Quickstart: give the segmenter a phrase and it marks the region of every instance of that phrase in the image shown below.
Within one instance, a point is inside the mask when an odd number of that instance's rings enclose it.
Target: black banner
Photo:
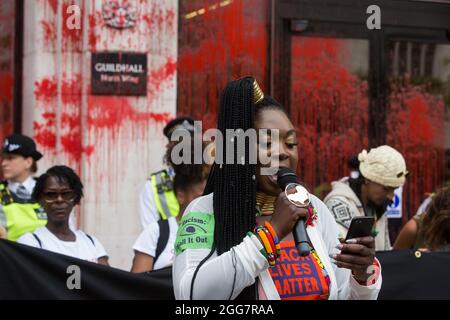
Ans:
[[[391,300],[400,299],[404,300],[415,299],[425,300],[426,299],[450,299],[450,252],[419,253],[409,250],[403,251],[394,251],[378,252],[377,257],[381,264],[383,280],[382,288],[378,298],[380,300]]]
[[[174,300],[172,285],[171,268],[156,271],[144,274],[135,274],[74,258],[0,239],[0,299],[92,299],[139,299]],[[69,289],[74,283],[73,278],[79,270],[80,281],[80,289]]]
[[[147,54],[127,53],[120,52],[118,53],[92,53],[91,90],[91,94],[96,95],[113,95],[136,96],[147,96]]]
[[[170,300],[174,299],[172,283],[171,268],[156,271],[144,274],[135,274],[85,261],[30,247],[4,240],[0,240],[0,299],[89,299]],[[377,252],[377,257],[380,261],[382,269],[383,283],[379,298],[381,300],[408,299],[450,299],[450,253],[424,253],[417,257],[413,251],[402,251],[398,252]],[[71,280],[75,275],[77,269],[80,277],[80,288],[70,288],[73,284]]]

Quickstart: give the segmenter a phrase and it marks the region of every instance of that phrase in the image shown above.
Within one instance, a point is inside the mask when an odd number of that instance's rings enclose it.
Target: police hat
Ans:
[[[172,120],[164,127],[163,132],[165,136],[166,136],[169,140],[171,135],[174,131],[179,129],[186,130],[191,133],[195,132],[194,131],[194,121],[192,118],[188,117],[179,117]]]
[[[36,145],[33,139],[27,136],[19,134],[14,134],[5,138],[3,149],[3,154],[14,154],[21,155],[25,157],[32,157],[36,162],[44,156],[38,151],[36,149]]]

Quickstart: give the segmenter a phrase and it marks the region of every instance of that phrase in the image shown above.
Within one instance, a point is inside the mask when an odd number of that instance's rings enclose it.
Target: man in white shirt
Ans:
[[[337,181],[332,182],[332,191],[324,198],[324,202],[332,213],[338,225],[339,233],[339,238],[345,238],[352,219],[359,216],[369,216],[374,217],[375,223],[372,233],[375,239],[375,247],[377,251],[392,250],[389,234],[388,218],[385,213],[387,207],[394,199],[394,189],[401,187],[405,183],[408,173],[404,157],[395,149],[386,145],[371,149],[368,153],[365,149],[358,155],[360,174],[356,179],[345,177]]]

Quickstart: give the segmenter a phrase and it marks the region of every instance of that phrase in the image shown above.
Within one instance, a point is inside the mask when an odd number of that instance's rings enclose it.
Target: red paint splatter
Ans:
[[[80,74],[79,60],[76,55],[81,49],[82,35],[81,30],[70,30],[64,22],[62,27],[63,75],[60,84],[60,99],[58,99],[58,84],[56,76],[52,76],[41,79],[35,83],[35,94],[37,105],[42,111],[42,120],[34,123],[35,136],[38,143],[49,150],[54,151],[59,141],[63,153],[68,154],[73,161],[79,162],[83,154],[90,156],[94,151],[94,146],[90,145],[84,146],[81,139],[83,131],[101,131],[110,135],[113,140],[120,128],[130,124],[133,130],[140,127],[146,128],[149,123],[164,123],[170,120],[170,114],[166,113],[150,112],[146,106],[144,111],[139,111],[132,106],[136,98],[93,96],[88,96],[87,107],[86,123],[82,123],[80,113],[83,81]],[[130,48],[132,36],[157,32],[166,27],[174,26],[175,14],[172,10],[153,5],[147,7],[146,20],[142,19],[136,28],[121,31],[106,27],[100,11],[94,11],[88,18],[89,25],[88,40],[90,50],[95,51],[102,40],[102,46],[107,49],[111,41],[118,37],[127,36]],[[176,73],[176,60],[171,57],[159,68],[149,71],[148,80],[148,103],[150,103]],[[57,2],[51,2],[55,6],[45,12],[44,18],[40,23],[44,30],[44,44],[54,46],[56,42],[57,26],[56,22]],[[71,1],[64,1],[62,10],[64,21],[68,19],[67,8]],[[106,30],[110,39],[102,39]],[[61,104],[57,112],[59,100]],[[65,71],[72,72],[67,75]],[[56,119],[58,113],[60,119]],[[61,128],[55,128],[59,124]]]
[[[106,128],[110,129],[114,132],[126,122],[129,122],[138,125],[141,123],[148,123],[149,121],[156,122],[160,122],[164,123],[169,121],[171,117],[169,113],[140,112],[131,106],[128,98],[114,97],[103,97],[89,96],[88,101],[89,108],[88,120],[88,124],[96,129],[96,130]]]
[[[130,98],[94,96],[89,96],[87,122],[85,129],[92,130],[108,130],[114,140],[117,130],[126,123],[131,123],[135,126],[146,125],[151,122],[158,123],[167,123],[171,118],[170,113],[140,112],[131,106]],[[69,155],[72,160],[78,162],[83,154],[90,156],[94,151],[94,146],[90,145],[84,146],[81,139],[82,135],[81,129],[83,125],[79,113],[81,106],[81,75],[75,75],[74,79],[63,79],[61,87],[61,101],[64,106],[73,104],[75,108],[70,113],[65,106],[66,111],[61,113],[61,135],[60,139],[63,152]],[[35,95],[38,105],[51,111],[42,113],[43,123],[34,122],[35,140],[45,148],[52,150],[56,149],[56,112],[57,84],[54,77],[35,82]],[[173,75],[173,62],[169,58],[169,62],[156,72],[162,82]]]
[[[107,50],[111,43],[119,39],[121,44],[127,49],[133,46],[140,45],[136,43],[136,38],[145,38],[156,37],[158,42],[162,42],[169,32],[173,32],[177,29],[174,28],[177,17],[175,11],[170,8],[165,8],[161,3],[144,1],[140,1],[140,9],[138,21],[135,27],[123,30],[107,27],[103,19],[101,11],[96,11],[88,16],[89,23],[88,40],[90,50],[95,51],[100,45],[103,50]]]
[[[203,127],[207,129],[215,126],[215,120],[218,108],[220,90],[232,79],[248,75],[254,75],[263,90],[267,92],[268,84],[268,61],[269,35],[267,27],[269,23],[269,1],[263,0],[237,0],[224,7],[214,6],[219,2],[211,0],[201,1],[180,1],[179,11],[180,23],[178,73],[178,113],[183,114],[189,114],[195,118],[203,121]],[[185,19],[185,14],[205,8],[205,13],[190,19]]]
[[[79,110],[81,107],[81,75],[75,75],[74,79],[63,79],[61,82],[61,100],[63,108],[61,113],[60,138],[62,150],[65,154],[68,154],[71,160],[78,162],[84,152],[89,155],[93,152],[93,146],[82,146],[81,121]],[[57,83],[55,77],[43,79],[35,83],[35,96],[38,106],[44,110],[49,110],[42,113],[43,122],[34,122],[34,131],[36,142],[48,151],[55,152],[57,141],[56,127]],[[68,106],[74,105],[75,110],[69,113]]]
[[[419,95],[418,96],[414,96],[405,100],[405,105],[408,111],[404,111],[399,114],[399,117],[402,118],[406,117],[406,121],[409,122],[409,126],[410,138],[414,144],[421,143],[425,144],[432,143],[435,135],[435,128],[431,122],[432,118],[431,120],[428,116],[430,107],[424,97]]]
[[[12,101],[13,93],[13,89],[14,79],[12,73],[0,72],[0,99],[9,101],[10,102]]]
[[[56,98],[57,94],[57,84],[54,78],[52,79],[44,79],[40,81],[36,81],[35,84],[35,90],[34,92],[36,100],[46,102]]]
[[[36,81],[34,91],[36,99],[37,120],[34,124],[35,136],[40,148],[44,148],[45,154],[51,162],[53,157],[57,157],[83,174],[95,172],[96,182],[90,187],[100,193],[106,191],[112,199],[117,199],[127,166],[117,165],[116,160],[126,161],[129,155],[127,151],[128,145],[117,139],[123,135],[130,139],[130,149],[137,142],[132,138],[143,139],[148,136],[150,126],[160,128],[172,117],[167,113],[159,113],[151,108],[160,106],[163,102],[154,98],[174,82],[176,63],[173,58],[163,62],[160,68],[149,69],[148,98],[119,97],[89,96],[89,79],[79,77],[86,62],[80,52],[82,41],[81,33],[73,33],[64,25],[62,30],[57,30],[56,15],[59,3],[70,4],[71,0],[53,1],[54,7],[45,10],[42,22],[38,25],[46,34],[38,46],[52,53],[55,64],[60,51],[61,63],[58,67],[63,77],[59,80],[54,73]],[[88,7],[83,13],[89,14],[88,18],[87,43],[89,52],[118,50],[148,52],[160,57],[172,56],[173,42],[167,42],[167,33],[175,31],[176,16],[173,10],[160,9],[158,14],[170,20],[164,22],[156,18],[151,29],[141,17],[136,28],[124,30],[116,30],[105,25],[100,8],[102,1],[76,1]],[[164,2],[141,0],[143,14],[168,5]],[[57,48],[56,37],[57,33],[62,31],[62,48]],[[81,93],[88,93],[87,105],[81,103],[85,101]],[[90,163],[88,162],[105,159],[107,163]],[[94,201],[100,203],[102,197],[95,197]],[[104,166],[112,169],[103,173]],[[61,149],[59,154],[55,154],[57,146]],[[114,154],[114,150],[121,150],[121,154]]]
[[[56,136],[54,128],[55,127],[56,117],[55,113],[51,112],[46,112],[42,114],[42,118],[44,119],[44,123],[34,122],[34,138],[38,144],[40,144],[43,148],[52,150],[56,148]]]
[[[61,82],[61,96],[63,104],[77,104],[81,102],[82,87],[81,74],[75,74],[73,79],[69,80],[64,78]],[[57,84],[56,77],[52,77],[50,78],[45,78],[40,81],[35,81],[35,92],[34,92],[36,100],[40,101],[47,102],[57,99]]]
[[[90,50],[92,51],[96,51],[96,47],[99,40],[100,40],[100,36],[96,31],[101,25],[101,21],[103,21],[100,12],[96,12],[93,14],[89,15],[89,41],[88,39]]]
[[[58,0],[46,0],[46,2],[50,7],[55,15],[57,12],[58,4]]]
[[[68,8],[73,4],[65,2],[64,1],[62,10],[63,10],[62,36],[63,44],[63,51],[82,52],[82,43],[83,17],[83,11],[84,7],[80,9],[80,14],[79,21],[74,20],[74,16],[75,12],[68,13]],[[79,29],[76,23],[76,22],[79,22]]]
[[[56,135],[54,131],[46,127],[46,124],[41,124],[37,122],[34,122],[34,127],[33,125],[34,133],[34,138],[36,142],[42,146],[47,149],[55,149],[56,147]]]
[[[439,186],[443,184],[445,175],[445,149],[444,124],[445,106],[442,97],[432,94],[431,84],[412,85],[409,76],[391,80],[389,103],[387,142],[401,152],[406,159],[407,167],[410,173],[405,186],[405,192],[409,200],[407,206],[403,206],[407,214],[403,216],[403,222],[407,221],[415,212],[427,193],[432,192]]]
[[[175,21],[176,16],[174,10],[170,9],[165,9],[157,7],[151,10],[150,12],[142,15],[142,18],[146,25],[148,32],[152,30],[162,30],[166,25],[171,30],[173,26]]]
[[[63,151],[70,155],[72,159],[78,163],[81,159],[82,155],[85,154],[88,158],[94,151],[94,146],[90,145],[83,147],[81,139],[81,132],[78,130],[74,130],[70,132],[61,136],[61,143]]]
[[[62,51],[65,52],[69,51],[76,52],[82,52],[82,41],[83,19],[82,15],[84,7],[81,8],[81,15],[79,21],[80,23],[79,28],[72,23],[76,22],[73,18],[75,12],[68,13],[68,8],[74,4],[70,1],[64,1],[62,5],[62,18],[61,29]],[[51,50],[56,50],[56,44],[58,31],[57,10],[58,5],[56,1],[48,1],[44,8],[44,18],[39,22],[42,28],[43,34],[44,45]],[[46,10],[47,6],[51,8],[51,10]]]
[[[47,50],[52,51],[56,50],[57,30],[57,18],[58,4],[58,0],[44,0],[42,4],[43,12],[43,19],[39,23],[42,29],[44,46]]]
[[[85,147],[82,146],[80,124],[80,119],[79,115],[70,115],[64,112],[61,116],[61,128],[65,133],[60,136],[62,151],[70,156],[71,161],[79,162],[83,153],[90,156],[94,150],[94,147],[90,145]],[[34,122],[34,137],[37,143],[41,145],[44,148],[50,151],[55,151],[56,147],[57,137],[55,132],[56,114],[51,112],[42,114],[44,121],[43,125],[37,122]]]
[[[55,49],[57,37],[57,34],[56,21],[51,22],[49,21],[41,21],[40,23],[43,29],[44,45],[44,46],[48,48]]]
[[[74,104],[78,106],[82,105],[81,104],[82,84],[81,74],[75,74],[72,80],[63,80],[61,84],[61,89],[62,103],[66,105],[67,104]]]
[[[176,74],[177,70],[177,64],[176,60],[172,58],[168,58],[166,63],[161,67],[155,70],[150,71],[148,77],[147,76],[148,82],[148,99],[151,100],[157,93],[161,91],[161,87],[164,85],[167,80],[171,78]]]
[[[14,93],[14,82],[15,78],[14,71],[14,58],[15,54],[14,45],[15,6],[13,1],[5,2],[3,1],[0,5],[0,41],[1,45],[0,50],[0,113],[0,143],[3,143],[4,138],[13,132],[13,115]],[[2,176],[1,169],[0,171],[0,179]]]
[[[318,186],[326,184],[348,174],[347,169],[347,161],[350,156],[357,154],[368,145],[367,131],[368,125],[368,100],[367,83],[354,74],[346,67],[344,62],[351,58],[346,46],[346,40],[323,38],[292,37],[292,56],[291,77],[292,81],[291,102],[291,119],[294,125],[298,129],[300,149],[299,156],[299,171],[302,178],[312,189]]]

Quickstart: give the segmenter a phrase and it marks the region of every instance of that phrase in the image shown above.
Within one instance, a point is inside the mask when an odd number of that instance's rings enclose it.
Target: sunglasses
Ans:
[[[75,200],[77,196],[75,192],[73,191],[65,191],[61,192],[44,192],[43,195],[43,200],[48,203],[56,202],[59,198],[60,196],[62,200],[67,202],[71,202]]]

